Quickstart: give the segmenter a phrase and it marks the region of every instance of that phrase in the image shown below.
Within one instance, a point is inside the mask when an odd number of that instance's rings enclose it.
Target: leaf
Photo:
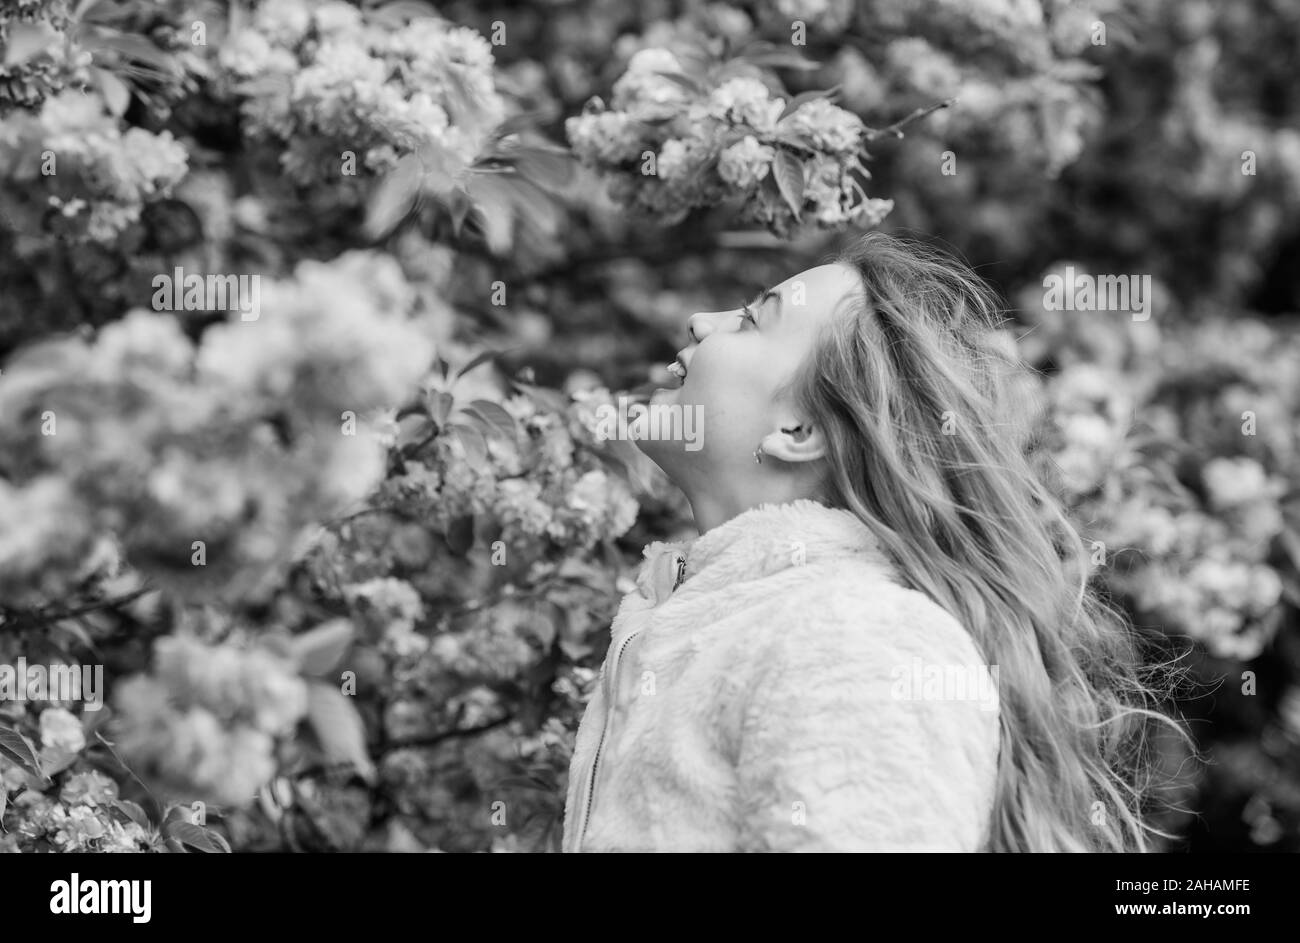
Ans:
[[[766,40],[752,43],[736,57],[745,62],[762,67],[788,68],[804,71],[820,69],[820,64],[805,57],[792,47],[779,46]]]
[[[116,799],[111,802],[112,807],[120,812],[130,820],[146,830],[150,829],[152,824],[145,810],[137,804],[128,800]]]
[[[61,632],[67,633],[72,639],[87,649],[95,650],[95,645],[85,627],[73,619],[63,619],[56,623],[53,628]]]
[[[513,241],[514,210],[508,189],[500,180],[501,174],[489,173],[475,173],[468,178],[467,188],[474,202],[475,217],[479,222],[487,246],[493,253],[503,253],[509,250]]]
[[[460,442],[466,453],[466,459],[473,467],[482,467],[488,462],[489,456],[486,440],[481,432],[472,426],[464,423],[454,423],[447,428],[447,432]]]
[[[500,352],[493,350],[487,350],[478,354],[456,372],[455,377],[458,379],[476,368],[486,362],[500,356]]]
[[[598,455],[609,463],[617,473],[621,473],[635,491],[642,495],[654,493],[655,483],[650,461],[632,441],[614,438],[603,443]]]
[[[336,618],[323,623],[309,631],[293,637],[290,644],[300,671],[303,675],[321,677],[334,669],[351,646],[355,636],[355,629],[351,621],[345,618]]]
[[[790,99],[778,120],[783,119],[807,103],[823,98],[833,102],[835,97],[839,94],[841,86],[837,85],[827,90],[812,90],[801,93]]]
[[[445,423],[454,402],[452,395],[445,392],[438,391],[429,393],[429,410],[431,418],[440,427]]]
[[[78,753],[47,745],[42,752],[42,768],[47,778],[52,777],[72,766],[78,759]]]
[[[371,194],[363,227],[365,235],[372,240],[381,238],[393,230],[411,211],[419,194],[424,171],[419,157],[413,153],[400,158],[394,168],[380,180]]]
[[[569,407],[569,403],[565,396],[557,391],[543,387],[533,383],[515,380],[515,385],[519,391],[534,401],[539,407],[552,412],[565,413]]]
[[[680,86],[697,95],[703,95],[703,90],[699,82],[682,72],[656,70],[655,74],[667,79]]]
[[[327,757],[333,762],[350,763],[368,784],[375,782],[375,769],[367,750],[364,724],[352,701],[333,686],[313,682],[308,685],[308,719]]]
[[[28,738],[13,728],[0,725],[0,754],[42,782],[49,782],[48,777],[42,772],[36,749]]]
[[[517,427],[514,419],[501,405],[487,400],[480,399],[472,401],[464,410],[481,419],[485,426],[488,434],[494,434],[513,444],[517,444]]]
[[[773,175],[779,191],[796,218],[801,216],[804,188],[803,163],[787,149],[778,148],[773,166]]]
[[[449,522],[445,539],[452,553],[459,556],[465,556],[473,546],[475,536],[474,529],[474,520],[471,514],[453,519]]]
[[[213,830],[204,828],[187,821],[174,821],[167,828],[166,834],[169,841],[174,840],[184,846],[188,846],[202,853],[231,853],[231,848],[224,838]]]
[[[570,152],[550,147],[530,146],[522,149],[512,160],[520,175],[536,185],[546,188],[555,189],[561,188],[572,180],[576,164],[574,157]]]
[[[510,116],[506,118],[492,130],[490,135],[494,142],[499,142],[501,139],[520,132],[534,129],[537,125],[548,123],[555,118],[553,111],[542,109],[535,109]]]
[[[448,209],[452,226],[453,235],[459,237],[463,231],[465,220],[472,208],[472,201],[464,190],[456,189],[447,198]]]
[[[409,450],[426,443],[434,434],[436,427],[430,417],[419,413],[412,413],[398,422],[397,446],[403,450]]]
[[[116,75],[104,69],[95,69],[93,73],[95,83],[99,90],[109,113],[116,117],[122,117],[129,107],[131,96],[130,88]]]
[[[373,7],[363,14],[374,23],[399,29],[412,19],[437,15],[436,8],[424,0],[392,0],[392,2]]]

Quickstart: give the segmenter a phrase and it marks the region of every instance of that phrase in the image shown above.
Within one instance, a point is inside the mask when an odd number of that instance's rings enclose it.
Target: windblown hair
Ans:
[[[876,533],[910,584],[953,614],[968,629],[990,667],[996,664],[1001,712],[1001,742],[996,799],[983,848],[989,851],[1147,851],[1161,832],[1149,818],[1158,766],[1153,733],[1171,731],[1196,751],[1181,722],[1162,712],[1171,699],[1171,663],[1145,665],[1138,635],[1127,618],[1090,585],[1091,568],[1085,544],[1034,459],[1027,420],[1027,370],[1005,338],[997,297],[967,265],[922,243],[872,232],[835,258],[858,271],[864,292],[858,302],[832,319],[787,391],[827,438],[828,460],[821,495],[828,504],[850,510]]]

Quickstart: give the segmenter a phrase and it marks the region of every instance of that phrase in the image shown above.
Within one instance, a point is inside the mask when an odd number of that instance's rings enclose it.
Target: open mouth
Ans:
[[[667,369],[668,373],[677,378],[679,387],[684,384],[687,374],[687,369],[679,356],[674,362],[668,365]]]

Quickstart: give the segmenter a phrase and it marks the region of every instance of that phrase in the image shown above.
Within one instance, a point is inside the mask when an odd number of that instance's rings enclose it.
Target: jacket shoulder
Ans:
[[[813,579],[766,609],[755,636],[741,717],[739,762],[744,828],[742,847],[757,850],[975,850],[980,847],[994,796],[999,745],[999,709],[995,671],[986,666],[974,640],[956,618],[920,592],[880,578],[846,583],[833,568],[827,580]],[[799,801],[802,819],[798,828],[790,825],[791,802]]]
[[[838,651],[843,656],[855,652],[877,659],[920,657],[925,660],[977,665],[985,661],[972,636],[956,617],[924,593],[903,585],[895,573],[872,564],[850,562],[817,568],[810,579],[800,582],[768,609],[754,630],[754,642],[787,650],[792,646]]]

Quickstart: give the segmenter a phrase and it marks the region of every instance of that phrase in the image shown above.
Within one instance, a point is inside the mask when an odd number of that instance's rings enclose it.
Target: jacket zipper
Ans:
[[[594,790],[601,752],[614,716],[615,698],[617,691],[617,668],[622,655],[628,644],[644,630],[639,628],[625,636],[615,648],[613,657],[609,664],[603,680],[606,713],[585,786],[580,818],[581,825],[574,843],[574,852],[579,852],[588,826],[594,798]],[[681,584],[685,575],[685,559],[679,555],[673,591]]]
[[[600,757],[614,714],[615,703],[613,698],[617,692],[616,676],[618,664],[626,647],[643,630],[639,629],[630,633],[619,643],[609,664],[609,670],[605,673],[604,686],[606,713],[602,726],[601,735],[597,743],[585,788],[580,830],[576,840],[574,850],[579,852],[581,843],[587,829],[594,797],[594,790]]]

